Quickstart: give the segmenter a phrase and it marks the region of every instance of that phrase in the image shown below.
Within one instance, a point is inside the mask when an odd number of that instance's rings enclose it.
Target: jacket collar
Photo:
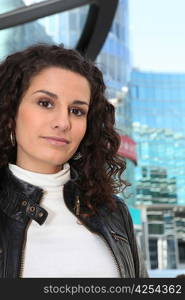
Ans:
[[[39,206],[40,201],[44,193],[42,189],[19,179],[11,172],[8,166],[0,168],[0,207],[3,212],[11,218],[21,222],[25,222],[29,220],[29,216],[30,217],[35,220],[40,224],[44,222],[47,216],[47,212]]]
[[[28,222],[30,218],[38,222],[40,225],[43,224],[47,217],[48,213],[46,210],[39,205],[44,194],[44,190],[36,186],[22,180],[16,177],[11,171],[8,166],[3,166],[5,167],[0,168],[0,208],[5,214],[11,218],[24,223]],[[71,209],[74,205],[75,201],[74,200],[74,192],[76,192],[75,187],[75,182],[78,177],[76,171],[71,168],[71,179],[66,185],[66,190],[71,196],[71,190],[73,193],[73,197],[68,197],[68,208]]]

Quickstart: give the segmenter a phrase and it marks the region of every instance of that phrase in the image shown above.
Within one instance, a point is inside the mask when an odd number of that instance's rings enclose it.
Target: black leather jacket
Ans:
[[[0,169],[0,278],[17,278],[21,276],[24,265],[24,249],[27,230],[31,221],[34,220],[42,225],[47,217],[48,213],[39,204],[43,195],[43,190],[19,179],[14,176],[7,166]],[[116,197],[117,208],[112,214],[107,208],[101,208],[98,215],[94,215],[87,219],[81,217],[80,219],[88,229],[95,233],[100,235],[106,242],[112,252],[121,277],[125,278],[148,277],[142,258],[136,244],[131,217],[126,206],[123,201]],[[71,173],[71,180],[64,185],[64,198],[66,205],[70,211],[74,213],[75,200],[79,193]],[[83,210],[83,206],[80,208]]]

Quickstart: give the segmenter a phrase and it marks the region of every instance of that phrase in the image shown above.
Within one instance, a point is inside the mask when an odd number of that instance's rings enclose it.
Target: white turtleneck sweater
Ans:
[[[30,223],[27,233],[23,273],[23,277],[31,278],[32,277],[45,277],[72,278],[119,277],[118,269],[114,258],[110,250],[103,239],[98,235],[91,232],[84,226],[80,224],[75,216],[69,211],[64,202],[63,195],[63,186],[70,178],[70,167],[67,162],[61,171],[54,174],[42,174],[29,171],[9,163],[9,168],[16,177],[31,184],[38,186],[44,190],[44,195],[40,205],[48,211],[48,216],[44,224],[40,225],[34,220]]]

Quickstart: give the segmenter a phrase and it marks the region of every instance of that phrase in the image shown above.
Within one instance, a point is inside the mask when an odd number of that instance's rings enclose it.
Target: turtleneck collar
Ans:
[[[56,173],[52,174],[45,174],[33,172],[22,168],[14,164],[9,164],[9,168],[12,173],[18,178],[33,185],[38,186],[44,190],[47,191],[55,191],[61,188],[66,182],[70,180],[70,166],[68,162],[63,165],[63,169]]]

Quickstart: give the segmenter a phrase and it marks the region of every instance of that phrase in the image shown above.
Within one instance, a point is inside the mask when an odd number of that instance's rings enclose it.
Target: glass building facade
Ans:
[[[136,202],[143,201],[150,204],[157,201],[159,203],[167,203],[185,205],[185,120],[184,116],[185,106],[185,74],[173,74],[142,72],[135,70],[131,74],[130,89],[130,101],[132,108],[133,136],[137,143],[138,165],[135,175],[136,182],[140,185]],[[147,194],[147,189],[144,185],[148,186],[153,193]],[[158,197],[162,199],[155,200],[154,195]],[[142,183],[143,187],[144,197],[142,197]],[[157,187],[155,185],[155,180],[158,180]],[[155,179],[152,173],[155,169]]]
[[[185,218],[185,121],[184,117],[185,99],[185,74],[144,72],[137,70],[132,70],[131,79],[129,85],[129,96],[132,114],[132,133],[137,145],[137,150],[138,164],[135,170],[135,187],[136,191],[135,206],[141,209],[142,216],[143,234],[141,237],[141,242],[147,263],[149,269],[162,269],[185,268],[185,259],[183,253],[185,253],[185,232],[183,226]]]

